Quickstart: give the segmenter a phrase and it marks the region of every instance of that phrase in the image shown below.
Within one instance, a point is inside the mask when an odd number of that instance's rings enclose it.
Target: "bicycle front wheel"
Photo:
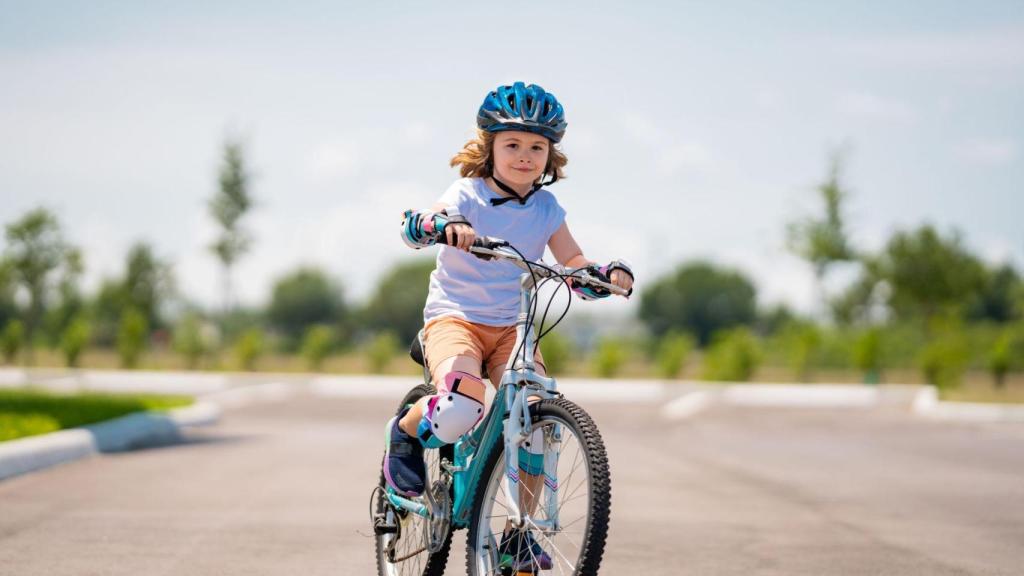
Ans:
[[[556,462],[553,476],[543,473],[532,477],[520,469],[519,496],[523,513],[530,516],[525,531],[512,531],[509,519],[509,496],[506,492],[504,478],[505,471],[504,448],[492,450],[484,469],[483,480],[475,497],[467,544],[467,573],[472,576],[506,575],[532,571],[563,575],[597,575],[604,549],[610,514],[611,489],[607,456],[599,431],[591,418],[582,408],[563,398],[541,401],[531,406],[532,426],[543,433],[545,461]]]

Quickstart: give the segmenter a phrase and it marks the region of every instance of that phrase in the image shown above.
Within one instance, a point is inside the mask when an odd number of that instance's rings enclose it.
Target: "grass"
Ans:
[[[96,423],[140,411],[160,411],[191,404],[193,398],[181,396],[108,394],[96,393],[58,394],[35,389],[0,389],[0,441],[47,433],[63,429]]]

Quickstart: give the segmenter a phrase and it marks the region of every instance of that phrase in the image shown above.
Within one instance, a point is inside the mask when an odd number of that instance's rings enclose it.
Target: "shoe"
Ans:
[[[552,561],[550,557],[533,537],[531,532],[514,530],[510,533],[504,534],[498,550],[499,558],[499,568],[508,568],[518,571],[525,571],[548,570],[552,569]]]
[[[401,496],[414,497],[423,494],[426,473],[422,445],[418,439],[409,435],[399,426],[399,421],[408,412],[407,408],[388,422],[385,435],[386,449],[383,466],[383,472],[387,485]]]

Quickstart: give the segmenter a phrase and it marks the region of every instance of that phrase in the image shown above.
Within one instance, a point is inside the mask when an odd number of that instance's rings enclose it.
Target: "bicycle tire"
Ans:
[[[409,560],[396,565],[388,561],[385,546],[385,540],[388,535],[375,535],[375,548],[378,576],[443,576],[449,556],[453,530],[450,529],[442,546],[437,552],[430,554],[426,551],[419,554],[428,554],[422,564],[414,563],[406,564]],[[409,405],[413,404],[423,397],[436,394],[436,390],[431,384],[419,384],[411,389],[405,396],[400,403],[396,414]],[[384,493],[386,482],[382,471],[380,475],[374,508],[376,514],[385,510],[386,499]],[[450,459],[452,450],[448,445],[432,452],[438,452],[440,457],[446,457]]]
[[[574,560],[563,555],[558,559],[551,553],[555,566],[552,573],[568,573],[583,575],[597,575],[603,555],[610,518],[611,486],[607,454],[597,426],[583,409],[567,399],[558,398],[541,401],[531,406],[531,419],[534,426],[547,426],[549,422],[565,426],[575,439],[586,465],[588,490],[587,513],[579,544],[579,556]],[[484,576],[512,574],[507,568],[485,573],[481,554],[488,554],[485,548],[495,541],[496,534],[493,522],[500,521],[500,515],[492,512],[500,492],[504,474],[504,443],[489,454],[474,501],[467,539],[466,567],[468,576]],[[558,483],[565,483],[563,494],[571,494],[573,472],[563,479],[562,459],[564,449],[559,458]],[[562,441],[564,445],[566,432],[562,431]],[[565,501],[559,504],[560,515]],[[559,570],[558,562],[566,564]],[[495,502],[484,502],[490,498]]]

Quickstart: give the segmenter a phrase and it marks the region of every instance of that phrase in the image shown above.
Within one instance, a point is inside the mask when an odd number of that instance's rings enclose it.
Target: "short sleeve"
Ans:
[[[566,215],[566,211],[558,202],[554,195],[550,195],[550,205],[548,211],[548,233],[547,237],[550,241],[551,236],[561,227],[565,220]]]

